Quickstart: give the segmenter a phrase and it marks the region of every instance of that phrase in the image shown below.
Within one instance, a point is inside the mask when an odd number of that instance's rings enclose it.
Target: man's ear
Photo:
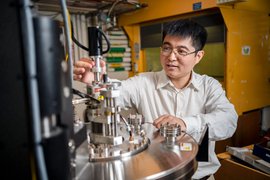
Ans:
[[[204,55],[204,51],[202,50],[200,51],[198,51],[196,57],[196,63],[195,61],[196,64],[200,62],[200,61]]]

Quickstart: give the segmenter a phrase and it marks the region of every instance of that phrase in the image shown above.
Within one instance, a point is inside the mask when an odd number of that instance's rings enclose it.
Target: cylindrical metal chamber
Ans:
[[[197,169],[196,155],[198,151],[198,146],[196,141],[190,135],[183,133],[173,142],[169,142],[165,140],[165,137],[161,136],[157,130],[150,124],[144,124],[143,128],[148,138],[148,144],[145,149],[142,145],[143,150],[137,153],[132,153],[128,156],[122,156],[122,158],[117,157],[116,159],[106,157],[104,160],[96,156],[97,161],[90,159],[94,156],[89,157],[89,153],[84,150],[88,145],[86,141],[76,152],[77,156],[76,160],[77,162],[77,169],[76,171],[78,180],[97,180],[95,179],[104,180],[123,180],[146,179],[179,179],[183,180],[190,179]],[[126,139],[128,135],[126,132],[119,131],[121,136]],[[121,150],[114,147],[116,153]],[[136,136],[134,136],[134,146],[136,143]],[[123,129],[124,125],[120,125],[118,127]],[[123,135],[124,132],[127,135]],[[111,154],[113,153],[107,152]]]

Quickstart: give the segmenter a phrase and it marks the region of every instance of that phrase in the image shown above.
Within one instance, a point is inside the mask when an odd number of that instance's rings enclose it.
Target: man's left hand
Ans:
[[[171,115],[166,114],[164,115],[163,115],[156,119],[153,123],[153,124],[156,128],[160,129],[160,126],[161,124],[164,125],[168,123],[172,124],[176,124],[176,123],[181,126],[181,131],[185,131],[184,132],[186,131],[186,126],[185,122],[181,119]]]

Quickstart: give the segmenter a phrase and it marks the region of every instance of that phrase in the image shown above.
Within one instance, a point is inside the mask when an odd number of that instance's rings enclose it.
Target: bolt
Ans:
[[[68,144],[70,152],[71,153],[73,153],[75,150],[75,141],[72,139],[71,138]]]

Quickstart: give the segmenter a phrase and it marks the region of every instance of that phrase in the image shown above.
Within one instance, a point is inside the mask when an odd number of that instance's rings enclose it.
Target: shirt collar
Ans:
[[[156,88],[157,89],[159,89],[166,86],[168,84],[172,85],[173,87],[173,85],[171,81],[164,70],[161,70],[158,78],[158,82]],[[184,89],[190,86],[191,85],[193,85],[194,88],[199,91],[200,89],[198,83],[198,74],[196,74],[192,69],[191,79],[188,84]]]
[[[197,73],[195,73],[192,69],[191,79],[188,85],[187,84],[187,88],[188,86],[193,85],[194,88],[199,91],[200,90],[199,83],[199,77]]]
[[[171,83],[171,82],[168,76],[167,76],[165,71],[164,70],[163,68],[162,71],[160,71],[158,79],[156,89],[159,89],[165,86],[170,83]]]

